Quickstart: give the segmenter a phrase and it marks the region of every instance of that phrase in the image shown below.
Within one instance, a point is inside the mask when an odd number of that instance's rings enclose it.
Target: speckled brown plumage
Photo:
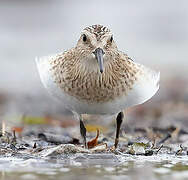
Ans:
[[[62,90],[68,94],[75,97],[80,100],[86,101],[91,103],[96,102],[105,102],[110,101],[116,98],[126,94],[131,88],[133,84],[137,78],[138,74],[141,73],[140,69],[125,55],[120,52],[116,55],[114,59],[107,63],[106,64],[104,72],[102,74],[98,71],[90,71],[84,68],[80,61],[79,57],[82,56],[78,53],[82,53],[78,49],[74,48],[69,51],[63,54],[58,55],[51,60],[51,70],[55,77],[55,81]]]
[[[96,114],[105,115],[109,114],[113,115],[118,113],[116,120],[117,125],[116,132],[116,136],[114,145],[115,149],[118,145],[120,128],[123,120],[123,109],[139,104],[143,103],[152,97],[156,93],[159,88],[159,83],[160,73],[154,71],[144,66],[134,62],[124,53],[118,50],[111,32],[109,29],[101,25],[94,25],[85,28],[82,32],[80,37],[75,47],[65,52],[52,56],[36,59],[37,65],[42,82],[49,92],[61,101],[75,116],[80,122],[80,133],[83,139],[83,142],[86,148],[86,129],[82,120],[81,114]]]
[[[120,109],[142,103],[151,98],[157,91],[159,87],[158,81],[159,83],[160,74],[144,66],[134,62],[124,53],[118,50],[111,32],[108,28],[101,25],[95,25],[84,28],[81,33],[80,37],[75,47],[69,50],[53,56],[41,58],[37,62],[37,64],[42,82],[49,92],[60,99],[73,111],[80,113],[113,113],[118,112]],[[103,60],[102,74],[101,71],[101,66],[99,69],[99,60],[96,56],[96,51],[98,48],[102,52],[101,56]]]
[[[97,40],[99,40],[105,33],[109,33],[110,31],[107,27],[100,25],[93,25],[88,27],[87,27],[83,30],[90,32],[90,33],[95,34]]]

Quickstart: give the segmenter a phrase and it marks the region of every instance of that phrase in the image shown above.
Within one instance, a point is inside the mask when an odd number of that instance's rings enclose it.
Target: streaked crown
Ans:
[[[111,32],[110,29],[109,29],[106,27],[102,25],[91,25],[93,26],[89,26],[84,29],[84,31],[87,31],[93,34],[95,34],[96,38],[98,39],[102,36],[107,33],[110,33]]]

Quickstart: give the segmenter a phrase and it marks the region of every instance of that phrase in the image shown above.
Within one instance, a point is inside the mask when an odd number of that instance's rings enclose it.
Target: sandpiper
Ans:
[[[93,25],[85,28],[82,32],[76,46],[70,50],[51,56],[39,58],[36,58],[38,69],[42,83],[50,93],[63,102],[64,105],[76,115],[80,122],[80,132],[86,147],[86,130],[82,118],[82,114],[93,114],[108,115],[117,114],[116,122],[117,124],[116,130],[116,134],[114,146],[117,147],[119,139],[119,133],[123,118],[123,110],[128,107],[141,104],[148,100],[156,93],[159,88],[160,73],[152,70],[142,65],[135,62],[126,54],[118,50],[111,32],[107,27],[100,25]]]

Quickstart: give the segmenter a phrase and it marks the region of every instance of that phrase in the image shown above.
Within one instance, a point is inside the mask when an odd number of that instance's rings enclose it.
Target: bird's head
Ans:
[[[103,72],[105,67],[104,67],[107,62],[113,59],[113,56],[117,54],[117,47],[115,43],[113,38],[113,34],[111,32],[107,27],[100,25],[93,25],[88,27],[87,27],[83,30],[79,39],[76,47],[80,49],[81,51],[81,60],[84,65],[92,68],[93,67],[97,68],[96,67],[96,65],[98,65],[98,69],[102,74]]]

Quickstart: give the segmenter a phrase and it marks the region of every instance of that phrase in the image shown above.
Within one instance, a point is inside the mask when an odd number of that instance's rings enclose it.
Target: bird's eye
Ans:
[[[111,36],[110,40],[112,43],[113,39],[113,36]]]
[[[87,38],[85,34],[83,34],[83,41],[86,42]]]

